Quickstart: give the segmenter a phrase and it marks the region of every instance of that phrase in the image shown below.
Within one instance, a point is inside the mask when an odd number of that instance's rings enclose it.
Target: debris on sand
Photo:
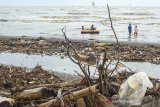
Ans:
[[[84,82],[88,82],[83,77],[82,80],[78,77],[76,81],[71,81],[67,82],[58,76],[50,72],[46,71],[41,68],[41,66],[37,66],[33,69],[32,70],[28,70],[25,68],[18,67],[12,66],[9,67],[4,65],[0,65],[0,78],[1,82],[0,89],[1,87],[0,94],[0,105],[1,105],[9,107],[15,106],[14,107],[57,107],[64,105],[67,106],[74,105],[77,107],[87,107],[93,105],[97,105],[97,107],[119,107],[118,104],[118,96],[116,96],[118,93],[119,88],[123,81],[134,73],[130,72],[125,72],[119,73],[111,77],[110,80],[112,81],[107,89],[109,90],[103,90],[103,93],[109,93],[104,95],[99,93],[100,87],[96,78],[94,81],[94,85],[90,86],[89,86]],[[160,83],[157,79],[150,78],[153,84],[154,84],[152,89],[148,89],[142,102],[142,104],[146,104],[158,100],[154,100],[154,98],[157,98],[160,94],[159,90],[160,88]]]
[[[23,38],[8,38],[6,39],[0,38],[0,52],[12,52],[17,53],[36,54],[56,55],[60,55],[63,59],[67,55],[66,51],[67,47],[67,43],[65,41],[61,40],[58,41],[52,40],[47,39],[40,37],[36,39],[30,38],[25,38],[21,37]],[[121,43],[119,47],[119,52],[120,54],[119,59],[125,61],[144,61],[153,63],[160,64],[160,46],[158,45],[148,45],[142,44],[136,45],[136,43],[132,45]],[[117,50],[117,45],[114,43],[106,43],[102,42],[92,43],[87,43],[80,41],[79,42],[73,41],[72,44],[75,48],[77,50],[80,52],[83,52],[84,56],[85,54],[86,56],[91,54],[94,53],[94,55],[100,56],[100,54],[106,50],[108,53],[107,58],[111,57],[116,60],[117,58],[116,52]]]

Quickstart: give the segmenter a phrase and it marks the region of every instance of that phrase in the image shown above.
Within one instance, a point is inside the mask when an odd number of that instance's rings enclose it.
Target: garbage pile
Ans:
[[[81,79],[77,78],[77,81],[71,81],[65,82],[63,79],[52,73],[42,69],[41,66],[36,66],[33,70],[28,70],[25,68],[10,66],[0,65],[0,107],[129,107],[142,105],[142,107],[160,107],[160,81],[156,79],[150,78],[143,72],[136,73],[124,71],[110,77],[110,82],[107,86],[107,90],[103,90],[103,92],[100,92],[101,85],[104,85],[99,83],[98,79],[94,79],[92,85],[88,85],[85,77]]]
[[[0,37],[0,52],[12,52],[17,53],[36,54],[55,55],[59,55],[63,57],[67,56],[66,52],[67,46],[66,42],[63,40],[48,39],[45,39],[41,37],[33,39],[34,38],[27,38],[21,37],[23,38],[9,38],[5,39],[3,38],[1,39]],[[160,51],[160,47],[159,45],[141,44],[136,43],[131,45],[131,44],[120,43],[120,47],[119,52],[121,53],[119,57],[121,59],[119,60],[130,61],[145,61],[153,63],[160,64],[160,55],[159,57]],[[117,56],[115,52],[117,49],[117,47],[115,43],[97,42],[94,43],[90,42],[85,43],[84,41],[72,41],[72,45],[78,50],[82,52],[83,51],[85,51],[86,55],[92,53],[90,52],[96,53],[99,55],[102,51],[107,50],[108,54],[107,58],[112,57],[116,60],[117,58]],[[90,49],[90,51],[86,50],[86,48]]]

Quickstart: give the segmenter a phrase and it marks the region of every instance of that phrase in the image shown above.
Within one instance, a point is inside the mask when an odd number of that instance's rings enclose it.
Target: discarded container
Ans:
[[[146,73],[142,72],[138,72],[140,73],[137,73],[129,77],[121,86],[119,91],[120,99],[120,100],[124,100],[124,99],[130,103],[130,105],[141,105],[142,101],[147,89],[147,87],[152,88],[153,86],[153,85],[149,79]]]

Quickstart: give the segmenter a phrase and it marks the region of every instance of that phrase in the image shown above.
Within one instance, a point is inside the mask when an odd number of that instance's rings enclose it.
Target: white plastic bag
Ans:
[[[129,101],[130,105],[141,105],[141,103],[146,92],[147,88],[147,87],[152,88],[153,86],[153,85],[149,79],[146,73],[142,72],[139,72],[129,77],[121,86],[119,91],[120,99],[121,100],[127,99],[125,100],[128,101]]]

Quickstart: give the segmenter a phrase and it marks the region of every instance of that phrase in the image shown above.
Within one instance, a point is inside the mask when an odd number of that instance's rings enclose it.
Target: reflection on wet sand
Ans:
[[[1,53],[0,56],[0,63],[3,64],[18,66],[20,66],[30,68],[34,68],[37,64],[41,66],[45,69],[47,70],[51,70],[55,71],[68,73],[73,74],[75,70],[76,71],[80,71],[79,67],[75,64],[68,58],[61,59],[61,57],[53,55],[54,56],[40,55],[30,55],[18,53]],[[145,72],[150,76],[155,78],[159,78],[160,76],[159,72],[158,74],[160,67],[160,65],[153,64],[146,62],[125,62],[121,61],[121,62],[134,71],[141,71]],[[94,74],[94,67],[90,67],[91,71],[93,71]],[[120,68],[123,69],[127,69],[125,68]]]

